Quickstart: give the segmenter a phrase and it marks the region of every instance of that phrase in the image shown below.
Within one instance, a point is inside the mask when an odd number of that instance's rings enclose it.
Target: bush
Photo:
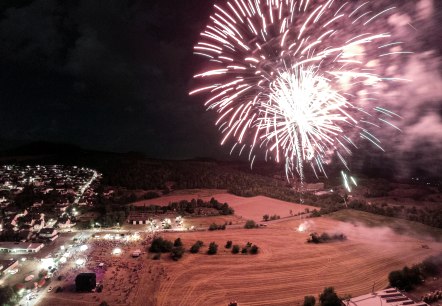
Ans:
[[[311,233],[309,238],[307,240],[308,243],[321,243],[330,242],[335,240],[342,241],[347,239],[347,238],[344,234],[340,233],[338,233],[331,235],[325,232],[320,235],[318,233],[314,232],[315,233]]]
[[[263,216],[263,221],[268,221],[270,217],[268,216],[270,215],[266,214]]]
[[[259,249],[259,247],[255,245],[253,245],[250,249],[250,254],[254,254],[254,255],[258,253]]]
[[[244,228],[248,229],[255,228],[256,226],[256,224],[254,220],[247,220],[245,224]]]
[[[397,270],[390,272],[388,277],[390,285],[393,287],[394,287],[398,288],[402,290],[409,285],[405,279],[401,271],[400,270]]]
[[[228,240],[225,246],[225,248],[229,249],[230,248],[232,247],[232,241],[229,240],[229,242]]]
[[[311,237],[307,239],[307,242],[310,243],[320,243],[320,240],[318,235],[315,231],[315,233],[311,233],[310,236]]]
[[[184,248],[181,246],[177,246],[179,247],[174,247],[171,252],[171,258],[176,261],[178,261],[183,256],[184,252]]]
[[[433,277],[438,275],[440,271],[439,272],[439,267],[435,262],[436,257],[431,257],[424,260],[421,265],[421,270],[424,276],[431,276]]]
[[[232,253],[234,254],[238,254],[240,250],[240,246],[238,245],[233,245],[232,249]]]
[[[321,304],[321,306],[341,306],[341,301],[334,290],[334,288],[332,287],[326,287],[323,292],[319,295],[319,299]]]
[[[313,217],[320,217],[321,215],[321,214],[317,209],[313,209],[313,211],[312,211],[310,216]]]
[[[225,230],[226,228],[226,224],[220,225],[215,224],[217,223],[212,223],[211,225],[210,223],[209,230],[209,231],[220,230]]]
[[[303,306],[314,306],[316,302],[316,300],[314,296],[305,296]]]
[[[246,247],[243,247],[241,251],[242,254],[247,254],[248,251]]]
[[[411,268],[405,266],[402,271],[398,270],[390,272],[389,277],[389,281],[391,286],[399,288],[401,290],[409,291],[413,289],[413,286],[422,283],[422,275],[418,265],[416,265]]]
[[[183,245],[183,244],[180,238],[177,238],[174,242],[174,247],[182,247]]]
[[[6,306],[11,305],[9,306],[16,305],[15,301],[17,300],[17,296],[13,289],[9,286],[4,286],[6,287],[0,287],[0,305],[4,305]]]
[[[209,248],[207,253],[210,255],[213,255],[217,253],[218,246],[215,242],[211,242],[209,245]]]
[[[322,233],[320,237],[320,241],[325,241],[323,242],[327,241],[331,240],[331,239],[330,235],[324,232],[325,233]]]
[[[150,249],[149,247],[149,252],[158,253],[164,253],[172,251],[173,245],[172,241],[166,240],[161,237],[158,237],[153,240]]]
[[[196,243],[191,246],[190,251],[192,253],[198,253],[200,248],[203,246],[203,242],[199,240]]]

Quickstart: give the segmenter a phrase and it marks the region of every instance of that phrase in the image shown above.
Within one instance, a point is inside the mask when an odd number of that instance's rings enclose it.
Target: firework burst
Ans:
[[[378,84],[395,79],[382,77],[378,68],[388,61],[389,57],[404,53],[399,42],[394,41],[389,33],[374,31],[376,23],[385,23],[385,17],[394,7],[387,8],[378,12],[373,12],[371,2],[363,2],[356,6],[349,1],[269,0],[229,0],[222,6],[215,5],[210,20],[193,52],[204,57],[210,62],[207,70],[197,74],[195,78],[203,80],[204,85],[189,94],[204,93],[208,96],[204,106],[219,113],[216,123],[223,135],[221,143],[234,142],[230,153],[247,151],[252,166],[255,158],[255,150],[262,147],[266,156],[285,163],[287,176],[293,175],[295,170],[303,179],[303,164],[310,165],[315,172],[326,173],[323,166],[334,152],[348,169],[346,158],[356,146],[355,138],[363,138],[382,150],[380,141],[368,129],[373,126],[380,128],[382,124],[396,127],[387,119],[398,115],[382,108],[364,104],[373,100],[370,95],[375,94]]]

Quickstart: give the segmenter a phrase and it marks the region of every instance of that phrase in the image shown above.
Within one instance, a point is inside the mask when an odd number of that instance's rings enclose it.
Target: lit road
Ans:
[[[94,169],[94,173],[90,180],[81,188],[79,193],[77,197],[74,202],[74,204],[78,204],[84,193],[87,189],[98,176],[98,174]]]

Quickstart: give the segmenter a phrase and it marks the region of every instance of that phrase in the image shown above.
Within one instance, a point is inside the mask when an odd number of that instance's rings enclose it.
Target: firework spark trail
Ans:
[[[208,79],[210,83],[194,90],[190,94],[207,93],[206,107],[220,113],[216,123],[223,134],[221,145],[233,139],[231,154],[237,149],[241,155],[245,147],[249,148],[249,159],[253,164],[256,148],[263,147],[266,156],[285,163],[287,177],[292,176],[295,169],[303,180],[303,163],[309,163],[315,173],[325,173],[323,164],[334,151],[347,169],[345,157],[351,154],[351,147],[357,148],[353,139],[357,135],[383,150],[379,139],[369,131],[368,127],[390,126],[400,130],[388,120],[397,115],[381,107],[362,108],[357,92],[362,88],[366,91],[374,90],[380,82],[390,80],[377,73],[377,65],[392,56],[408,53],[396,48],[403,43],[392,40],[388,32],[374,32],[372,26],[395,8],[390,7],[378,12],[371,11],[369,1],[354,7],[350,2],[330,0],[317,4],[308,0],[228,0],[224,6],[215,5],[210,21],[194,49],[196,54],[204,56],[211,63],[209,69],[194,76],[198,79]],[[364,102],[371,99],[367,93]]]

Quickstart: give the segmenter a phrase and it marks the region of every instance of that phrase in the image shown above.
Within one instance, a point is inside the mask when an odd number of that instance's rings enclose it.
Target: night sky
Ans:
[[[213,127],[213,117],[203,109],[201,99],[188,97],[193,75],[201,60],[192,55],[193,48],[213,6],[207,0],[177,1],[57,1],[13,1],[14,6],[2,5],[0,21],[0,125],[2,132],[1,138],[29,141],[40,140],[69,142],[93,149],[116,151],[142,151],[153,157],[184,158],[199,156],[220,156],[217,131]]]
[[[219,146],[221,137],[214,125],[216,114],[204,110],[202,97],[189,97],[188,92],[192,89],[193,75],[203,67],[204,60],[192,55],[192,49],[209,18],[214,0],[161,0],[153,1],[73,0],[69,1],[41,0],[3,0],[0,5],[0,139],[27,142],[41,140],[74,143],[86,148],[121,152],[140,151],[152,157],[167,158],[188,158],[200,156],[220,158],[228,158],[229,148]],[[442,38],[440,29],[442,5],[438,0],[399,1],[397,19],[388,20],[395,32],[402,35],[414,53],[404,65],[405,75],[413,77],[413,83],[395,102],[387,101],[387,107],[399,112],[404,119],[400,125],[403,132],[387,150],[387,157],[409,165],[419,159],[417,167],[423,168],[436,164],[441,169],[442,129],[442,76],[440,59]],[[408,18],[416,31],[411,35],[398,27]]]

